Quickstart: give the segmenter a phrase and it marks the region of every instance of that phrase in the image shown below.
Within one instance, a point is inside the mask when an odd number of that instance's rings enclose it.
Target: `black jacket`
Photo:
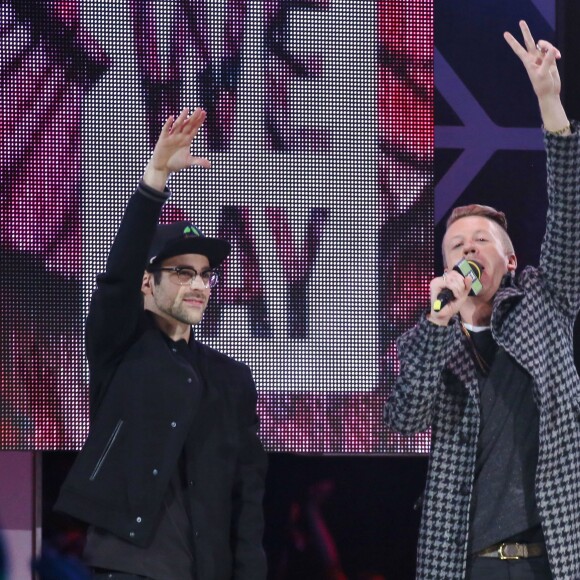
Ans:
[[[263,530],[262,502],[267,458],[257,435],[256,390],[249,367],[197,342],[194,346],[207,393],[205,408],[212,411],[192,420],[197,406],[191,383],[196,381],[195,371],[172,351],[167,341],[144,310],[140,288],[148,250],[165,196],[141,184],[129,202],[107,262],[106,272],[98,277],[87,321],[87,355],[89,360],[91,424],[89,435],[62,488],[56,508],[145,548],[153,536],[165,493],[191,429],[195,435],[195,452],[188,458],[193,485],[190,495],[195,539],[194,547],[200,580],[235,579],[258,580],[266,576],[265,558],[261,545]]]

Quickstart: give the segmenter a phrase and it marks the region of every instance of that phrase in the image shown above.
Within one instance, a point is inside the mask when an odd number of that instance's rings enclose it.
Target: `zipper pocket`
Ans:
[[[90,482],[94,480],[98,474],[118,435],[122,426],[124,422],[123,419],[119,420],[108,441],[93,471],[89,478]]]

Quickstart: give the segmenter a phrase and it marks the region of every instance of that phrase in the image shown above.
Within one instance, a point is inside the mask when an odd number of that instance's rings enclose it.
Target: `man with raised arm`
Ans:
[[[165,185],[170,174],[194,165],[209,167],[209,160],[191,156],[190,145],[206,117],[204,110],[183,110],[177,118],[169,117],[162,130],[140,184],[129,201],[92,299],[86,327],[86,346],[90,372],[90,433],[62,488],[56,508],[89,523],[85,556],[95,578],[171,580],[266,580],[265,556],[262,547],[263,522],[262,503],[266,466],[265,453],[257,435],[256,388],[249,368],[193,339],[192,326],[200,322],[219,274],[217,269],[231,251],[228,241],[203,236],[195,226],[186,222],[158,226],[161,209],[170,194]]]
[[[423,579],[547,579],[570,580],[580,578],[580,384],[573,361],[572,328],[580,303],[580,288],[573,274],[578,265],[580,246],[580,140],[576,124],[570,124],[560,101],[560,81],[556,65],[560,52],[545,40],[535,43],[525,21],[520,23],[525,47],[507,32],[504,37],[524,65],[540,105],[546,146],[549,208],[539,267],[529,267],[516,275],[516,258],[503,213],[486,206],[474,205],[456,208],[448,220],[442,246],[445,272],[430,282],[431,309],[416,326],[398,339],[400,375],[385,409],[385,420],[392,429],[408,435],[431,428],[432,448],[423,504],[416,577]],[[463,258],[475,269],[481,269],[482,290],[471,294],[472,280],[453,269]]]

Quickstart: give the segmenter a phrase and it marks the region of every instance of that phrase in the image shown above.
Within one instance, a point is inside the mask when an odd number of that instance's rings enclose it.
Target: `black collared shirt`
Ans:
[[[539,414],[533,395],[533,379],[512,357],[495,343],[489,329],[479,332],[471,332],[471,337],[478,351],[487,361],[490,367],[489,376],[479,375],[481,421],[473,493],[470,538],[472,552],[476,552],[537,526],[540,522],[536,501],[534,487],[539,445]]]

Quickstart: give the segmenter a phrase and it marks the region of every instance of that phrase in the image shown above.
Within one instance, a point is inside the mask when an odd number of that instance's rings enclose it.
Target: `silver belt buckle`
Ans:
[[[502,560],[516,560],[520,559],[520,556],[518,555],[519,549],[520,544],[516,543],[510,545],[514,545],[516,548],[516,555],[509,555],[505,553],[505,549],[508,545],[509,544],[503,543],[498,547],[498,551],[499,557]]]

